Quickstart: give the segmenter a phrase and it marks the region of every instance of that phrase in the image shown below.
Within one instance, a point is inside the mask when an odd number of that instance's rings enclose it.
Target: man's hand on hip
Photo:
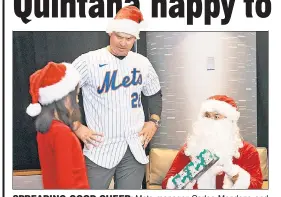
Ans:
[[[103,134],[101,133],[96,132],[81,124],[74,132],[79,139],[85,144],[86,148],[90,148],[89,144],[91,144],[95,146],[98,146],[103,140]]]
[[[145,122],[142,130],[139,134],[139,136],[143,136],[144,148],[146,148],[148,144],[149,143],[156,132],[157,130],[157,128],[154,122],[148,121],[150,122]]]

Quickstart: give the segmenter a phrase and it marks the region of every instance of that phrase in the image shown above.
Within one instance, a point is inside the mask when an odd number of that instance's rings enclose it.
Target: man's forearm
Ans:
[[[161,119],[162,107],[162,95],[161,90],[155,94],[151,96],[149,96],[147,97],[148,105],[149,110],[150,118],[154,116],[154,117],[158,116],[159,118],[160,119]]]

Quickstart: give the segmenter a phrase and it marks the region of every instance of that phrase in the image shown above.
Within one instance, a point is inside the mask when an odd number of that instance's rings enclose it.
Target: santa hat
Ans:
[[[49,62],[44,68],[37,71],[30,76],[30,88],[29,92],[32,98],[32,103],[27,107],[26,112],[29,115],[33,117],[39,115],[41,112],[41,106],[39,103],[46,105],[59,100],[66,96],[69,92],[73,91],[78,84],[80,79],[80,76],[76,69],[72,67],[70,63],[59,63]]]
[[[213,112],[215,111],[225,116],[229,119],[231,120],[238,121],[239,117],[240,117],[240,113],[238,110],[238,108],[234,100],[231,98],[225,95],[217,95],[209,97],[206,101],[205,101],[202,103],[200,112],[200,116],[205,116],[203,115],[207,112]]]
[[[133,6],[125,6],[118,11],[114,19],[109,22],[106,32],[108,33],[117,32],[121,32],[129,34],[134,36],[138,39],[139,39],[139,35],[140,29],[143,25],[143,16],[141,12],[137,7]]]

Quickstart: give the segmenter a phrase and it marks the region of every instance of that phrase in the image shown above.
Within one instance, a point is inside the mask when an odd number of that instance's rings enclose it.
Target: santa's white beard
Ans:
[[[239,148],[242,147],[242,142],[239,134],[239,130],[237,124],[227,119],[218,120],[214,120],[209,118],[202,118],[194,124],[193,129],[189,134],[187,138],[187,148],[185,152],[187,156],[195,157],[199,155],[202,150],[206,149],[217,155],[220,159],[219,163],[223,160],[228,160],[234,157],[239,158]]]

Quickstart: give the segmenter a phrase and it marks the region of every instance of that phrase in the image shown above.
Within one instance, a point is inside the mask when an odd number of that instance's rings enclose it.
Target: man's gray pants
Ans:
[[[145,165],[140,163],[136,160],[131,152],[130,148],[128,147],[126,152],[124,156],[120,162],[117,166],[111,169],[107,169],[97,165],[93,162],[87,157],[85,156],[87,171],[88,180],[90,185],[90,189],[108,189],[108,188],[114,176],[114,189],[141,189],[142,183],[144,177],[145,169]]]

